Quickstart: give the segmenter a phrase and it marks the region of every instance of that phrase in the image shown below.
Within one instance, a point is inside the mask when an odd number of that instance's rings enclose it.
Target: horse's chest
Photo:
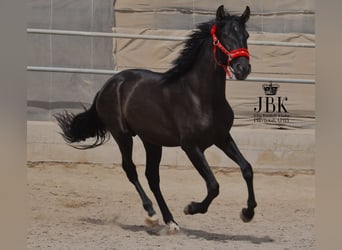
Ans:
[[[234,114],[233,111],[230,106],[227,102],[223,102],[216,105],[213,105],[207,108],[206,111],[201,113],[199,118],[201,126],[208,129],[217,129],[230,127],[232,123],[234,118]]]
[[[229,131],[233,121],[233,113],[228,110],[229,109],[223,110],[216,110],[210,109],[210,110],[199,112],[191,119],[189,121],[189,127],[192,132],[196,134],[200,134],[203,136],[208,136],[212,137],[216,135],[216,134],[220,134],[224,131]]]

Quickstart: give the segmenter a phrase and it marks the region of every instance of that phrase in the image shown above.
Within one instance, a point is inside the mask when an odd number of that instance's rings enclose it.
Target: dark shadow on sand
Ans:
[[[225,234],[209,232],[202,230],[196,230],[182,227],[180,233],[181,235],[185,235],[189,238],[194,239],[204,239],[210,241],[226,242],[233,241],[240,241],[249,242],[254,244],[269,243],[274,242],[274,240],[268,236],[260,237],[249,235],[241,235]],[[141,225],[127,225],[120,223],[116,223],[122,229],[134,232],[146,232],[151,235],[158,236],[165,235],[161,232],[166,230],[165,226],[157,226],[153,228]]]
[[[268,236],[259,237],[251,235],[242,235],[226,234],[210,232],[202,230],[198,230],[182,227],[179,233],[175,235],[184,235],[191,239],[204,239],[208,241],[226,242],[233,241],[240,241],[249,242],[255,244],[270,243],[275,241]],[[128,225],[117,221],[118,217],[116,217],[111,220],[105,220],[90,218],[80,218],[81,222],[99,225],[105,225],[114,224],[120,227],[121,229],[133,232],[145,232],[150,235],[154,236],[158,236],[169,235],[167,226],[163,225],[158,225],[154,227],[150,227],[143,225]]]
[[[233,241],[241,241],[250,242],[254,244],[257,244],[274,242],[274,240],[268,236],[258,237],[250,235],[243,235],[223,234],[219,233],[209,232],[202,230],[197,230],[186,228],[182,228],[181,231],[190,238],[199,239],[204,239],[210,241],[218,241],[222,242]]]

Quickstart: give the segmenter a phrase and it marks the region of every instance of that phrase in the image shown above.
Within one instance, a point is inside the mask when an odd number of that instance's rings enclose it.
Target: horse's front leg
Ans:
[[[182,148],[185,152],[192,163],[200,174],[204,179],[206,183],[208,192],[206,198],[201,202],[192,202],[184,208],[184,213],[187,214],[206,213],[210,204],[214,198],[218,196],[219,192],[219,185],[217,181],[206,160],[202,150],[197,147],[183,147]]]
[[[254,215],[254,209],[257,205],[255,198],[253,184],[253,170],[250,164],[244,157],[241,153],[230,134],[227,139],[215,145],[225,152],[225,154],[238,164],[242,172],[242,174],[245,180],[247,185],[248,193],[247,208],[243,208],[240,215],[241,219],[245,222],[248,222],[252,220]]]

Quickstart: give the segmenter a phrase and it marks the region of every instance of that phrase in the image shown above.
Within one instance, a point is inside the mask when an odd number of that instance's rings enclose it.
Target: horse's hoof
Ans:
[[[169,228],[168,233],[171,234],[176,234],[180,231],[180,227],[174,222],[170,222],[167,224]]]
[[[248,209],[244,208],[243,208],[240,213],[240,217],[243,222],[247,223],[251,221],[253,219],[254,215],[254,211],[249,212]]]
[[[158,224],[159,226],[159,220],[157,215],[155,214],[151,216],[148,216],[146,217],[145,222],[148,226],[153,227],[157,226]]]
[[[185,206],[184,210],[183,210],[185,215],[189,215],[190,214],[189,211],[189,205],[188,205],[186,206]]]
[[[196,202],[192,202],[186,206],[185,207],[183,211],[184,211],[184,214],[189,215],[193,215],[195,212],[194,211],[196,208],[197,203]]]
[[[203,214],[207,212],[207,208],[203,208],[202,203],[194,202],[192,202],[183,209],[185,210],[183,210],[186,215],[191,215],[199,213],[202,213]]]

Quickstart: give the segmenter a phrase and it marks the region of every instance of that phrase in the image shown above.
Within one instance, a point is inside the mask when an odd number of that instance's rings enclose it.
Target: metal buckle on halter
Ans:
[[[230,65],[230,61],[232,61],[234,59],[231,53],[227,55],[228,57],[228,65]]]

